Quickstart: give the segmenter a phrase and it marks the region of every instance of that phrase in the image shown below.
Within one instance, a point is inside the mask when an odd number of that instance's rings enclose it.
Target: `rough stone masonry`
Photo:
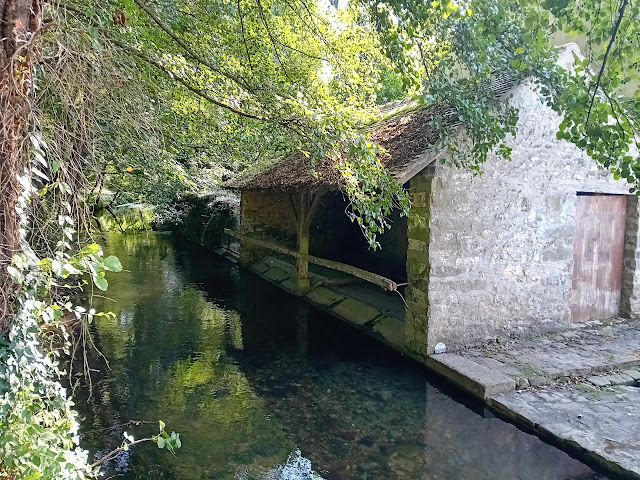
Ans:
[[[588,155],[570,142],[555,139],[560,118],[548,107],[542,104],[538,95],[530,86],[522,85],[512,90],[509,102],[520,109],[517,137],[508,142],[513,149],[510,163],[491,154],[481,175],[474,176],[471,172],[447,166],[435,161],[410,181],[410,193],[415,206],[408,222],[409,247],[407,261],[409,284],[407,302],[411,310],[407,315],[406,332],[410,351],[419,357],[431,354],[436,343],[444,342],[450,350],[502,336],[558,330],[569,327],[574,251],[576,200],[578,192],[628,195],[621,309],[621,315],[637,315],[640,311],[640,276],[636,268],[640,252],[638,245],[638,200],[629,194],[627,182],[614,180],[609,172],[601,170]]]

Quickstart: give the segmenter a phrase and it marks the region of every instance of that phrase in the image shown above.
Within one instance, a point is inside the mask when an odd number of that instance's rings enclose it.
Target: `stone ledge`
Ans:
[[[376,321],[372,329],[374,336],[379,338],[382,341],[393,348],[402,352],[404,350],[406,341],[405,338],[405,323],[393,317],[385,316]]]
[[[491,397],[486,401],[496,412],[537,435],[544,440],[572,454],[577,458],[612,472],[620,479],[640,480],[640,464],[637,460],[638,445],[638,435],[633,433],[633,420],[634,414],[623,409],[634,409],[637,404],[637,389],[633,387],[618,387],[620,398],[609,401],[590,398],[578,391],[556,390],[551,386],[541,393],[529,392],[509,392]],[[602,413],[597,408],[608,404],[609,408]]]
[[[330,308],[345,299],[345,296],[340,295],[333,291],[324,287],[318,286],[320,287],[313,288],[305,297],[318,306]]]
[[[372,307],[352,298],[347,298],[331,309],[330,312],[336,316],[348,322],[356,325],[363,326],[377,317],[381,315],[381,312]]]
[[[274,267],[263,273],[263,276],[270,280],[274,282],[279,283],[286,279],[290,278],[289,274],[278,267]]]
[[[426,363],[427,366],[437,373],[447,378],[468,392],[482,399],[485,399],[495,394],[508,392],[514,390],[516,386],[515,381],[511,378],[498,372],[459,355],[443,353],[443,354],[429,356]]]

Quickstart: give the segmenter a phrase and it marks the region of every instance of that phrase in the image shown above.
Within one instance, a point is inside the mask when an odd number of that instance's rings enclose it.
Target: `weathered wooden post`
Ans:
[[[295,200],[292,193],[290,196],[291,205],[297,228],[297,250],[300,255],[297,259],[297,288],[299,296],[306,295],[310,289],[308,260],[310,237],[310,226],[319,204],[319,194],[313,195],[309,189],[301,189],[297,194]]]
[[[302,190],[299,195],[298,210],[297,233],[298,252],[302,255],[309,255],[309,243],[310,237],[309,226],[306,221],[309,214],[309,197],[310,191]],[[303,296],[310,291],[310,285],[308,271],[308,260],[302,257],[298,257],[297,262],[297,277],[298,293]]]

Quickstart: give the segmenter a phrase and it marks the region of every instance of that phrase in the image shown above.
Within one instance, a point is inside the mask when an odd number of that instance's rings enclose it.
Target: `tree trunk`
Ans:
[[[12,256],[19,250],[20,220],[16,208],[21,192],[21,187],[17,177],[28,164],[29,153],[28,129],[32,92],[32,72],[36,54],[37,35],[41,26],[42,18],[42,0],[0,0],[0,332],[5,333],[11,324],[11,308],[12,294],[16,290],[6,268],[11,264]]]

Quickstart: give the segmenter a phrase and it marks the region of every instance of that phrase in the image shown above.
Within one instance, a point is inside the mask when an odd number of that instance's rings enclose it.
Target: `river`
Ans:
[[[88,364],[95,369],[91,396],[79,389],[74,396],[83,417],[81,441],[95,459],[121,444],[124,431],[140,439],[156,432],[158,419],[180,434],[183,446],[173,455],[151,443],[138,445],[105,466],[105,477],[123,479],[312,479],[311,469],[326,480],[422,479],[429,480],[587,480],[606,479],[570,456],[490,414],[482,405],[438,381],[422,368],[359,332],[208,251],[166,234],[156,232],[127,236],[112,234],[104,237],[105,251],[119,257],[126,271],[109,276],[110,286],[106,296],[93,298],[94,308],[114,312],[114,318],[97,318],[92,326],[94,342],[108,363],[89,348]]]

